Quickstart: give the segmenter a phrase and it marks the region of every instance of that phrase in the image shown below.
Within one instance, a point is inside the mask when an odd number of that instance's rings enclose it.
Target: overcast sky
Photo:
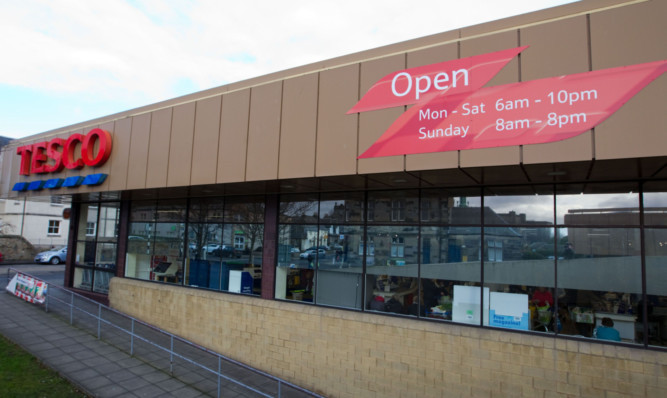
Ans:
[[[248,78],[376,47],[572,2],[572,0],[381,0],[340,0],[332,1],[298,0],[267,1],[185,0],[0,0],[0,136],[19,138]]]

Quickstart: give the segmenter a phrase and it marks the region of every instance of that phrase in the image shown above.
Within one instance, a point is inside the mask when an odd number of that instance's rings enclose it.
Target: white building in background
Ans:
[[[69,225],[69,220],[63,219],[63,210],[69,207],[69,203],[62,203],[62,197],[52,196],[49,201],[30,201],[23,199],[0,199],[0,234],[7,235],[21,235],[39,249],[52,246],[61,247],[67,244]]]

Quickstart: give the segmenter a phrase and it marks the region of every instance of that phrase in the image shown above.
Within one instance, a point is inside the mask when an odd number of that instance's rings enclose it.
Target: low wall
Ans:
[[[24,237],[16,235],[0,235],[0,253],[2,253],[5,262],[11,262],[16,261],[21,262],[34,260],[34,257],[37,251],[30,242],[27,241]]]
[[[112,307],[230,357],[324,395],[334,397],[434,397],[451,396],[492,397],[501,396],[548,397],[589,396],[596,397],[662,397],[667,388],[667,353],[591,342],[560,339],[438,322],[430,322],[312,306],[119,278],[112,278],[109,296]]]

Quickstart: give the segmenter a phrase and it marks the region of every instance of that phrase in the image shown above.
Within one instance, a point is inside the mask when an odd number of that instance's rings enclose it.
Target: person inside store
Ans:
[[[422,279],[422,293],[424,298],[423,301],[424,304],[423,309],[427,310],[438,305],[442,297],[447,296],[447,289],[444,283],[442,283],[436,279],[428,279],[424,278],[426,279]]]
[[[614,323],[612,319],[608,317],[604,317],[601,322],[601,325],[596,328],[594,332],[594,336],[598,339],[608,340],[615,341],[621,341],[620,334],[614,327]]]
[[[545,307],[552,307],[554,303],[553,297],[551,291],[544,287],[537,287],[537,289],[533,292],[532,301],[536,307],[540,308]]]

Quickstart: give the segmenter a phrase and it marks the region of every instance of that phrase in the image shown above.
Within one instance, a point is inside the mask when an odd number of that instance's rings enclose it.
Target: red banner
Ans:
[[[525,46],[476,56],[407,69],[392,73],[384,77],[372,86],[356,105],[346,113],[348,114],[414,104],[432,100],[439,97],[473,92],[482,87],[502,69],[506,64],[527,47]]]
[[[544,143],[567,139],[586,132],[606,119],[643,88],[667,70],[667,60],[649,63],[511,84],[481,89],[471,92],[434,96],[420,100],[397,119],[383,135],[358,158],[367,158],[457,150]]]

